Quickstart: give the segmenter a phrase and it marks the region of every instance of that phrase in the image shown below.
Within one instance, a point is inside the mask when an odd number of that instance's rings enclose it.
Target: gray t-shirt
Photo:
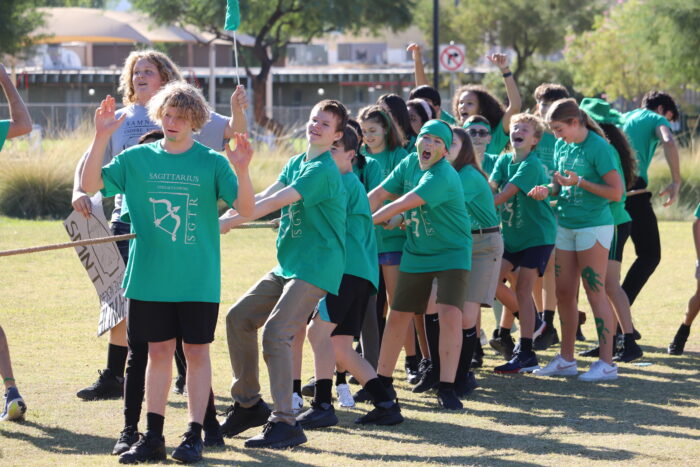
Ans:
[[[117,155],[126,149],[137,144],[140,137],[147,132],[160,129],[149,117],[146,107],[138,104],[134,104],[115,111],[115,119],[126,113],[126,119],[111,137],[103,158],[103,166],[107,165]],[[194,139],[206,146],[216,151],[222,151],[227,141],[224,136],[224,131],[230,119],[215,112],[211,112],[211,119],[200,131],[194,135]],[[115,207],[111,217],[111,222],[121,221],[121,213],[123,202],[123,194],[115,195],[114,203]]]

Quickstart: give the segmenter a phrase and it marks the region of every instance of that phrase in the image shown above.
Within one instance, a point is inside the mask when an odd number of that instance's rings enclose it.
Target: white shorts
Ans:
[[[559,226],[557,228],[557,233],[555,245],[557,249],[571,251],[584,251],[593,247],[596,242],[600,243],[605,249],[609,250],[614,234],[614,225],[599,226],[576,229],[570,229]]]

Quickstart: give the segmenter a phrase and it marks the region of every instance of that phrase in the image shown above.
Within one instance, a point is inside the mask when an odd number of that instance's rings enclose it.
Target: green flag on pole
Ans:
[[[227,0],[227,7],[225,23],[224,29],[230,31],[236,31],[240,23],[240,19],[239,0]]]

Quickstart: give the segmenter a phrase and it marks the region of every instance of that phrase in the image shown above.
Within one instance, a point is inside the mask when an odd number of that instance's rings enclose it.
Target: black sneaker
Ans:
[[[76,395],[83,400],[93,400],[116,399],[123,397],[123,387],[124,379],[123,377],[115,376],[110,369],[105,369],[103,370],[98,370],[99,376],[96,382],[90,386],[80,390]]]
[[[682,355],[684,351],[684,347],[686,343],[688,336],[678,333],[676,333],[672,342],[669,344],[667,352],[671,355]]]
[[[309,429],[333,426],[338,424],[338,419],[335,413],[334,407],[330,404],[324,402],[318,403],[312,401],[309,409],[297,416],[296,420],[300,424],[303,429]]]
[[[414,360],[406,360],[404,366],[406,374],[407,382],[410,384],[416,384],[420,379],[421,375],[418,370],[418,363]]]
[[[412,389],[412,393],[423,393],[430,390],[435,388],[439,382],[439,369],[435,365],[431,365],[422,376],[420,380]]]
[[[186,395],[187,394],[186,387],[186,377],[183,375],[178,375],[175,380],[174,386],[172,391],[176,394],[182,395]]]
[[[478,339],[472,358],[470,368],[481,368],[483,365],[483,361],[484,353],[483,348],[480,341]]]
[[[244,408],[237,402],[228,408],[225,413],[226,417],[225,421],[221,423],[221,432],[223,436],[228,437],[234,436],[248,429],[258,426],[264,425],[267,421],[271,413],[269,406],[261,399],[255,405],[249,408]]]
[[[643,351],[636,342],[634,340],[630,341],[624,342],[622,350],[613,357],[613,361],[618,362],[623,362],[628,363],[633,361],[643,356]]]
[[[426,358],[422,358],[418,366],[418,371],[421,375],[427,371],[428,369],[432,364],[431,360]]]
[[[438,407],[449,410],[459,410],[463,409],[463,405],[455,393],[454,389],[450,390],[437,390],[437,395]]]
[[[203,444],[202,437],[191,432],[187,432],[182,435],[182,442],[171,454],[172,458],[183,463],[194,463],[200,461],[202,458]]]
[[[404,421],[398,401],[390,402],[391,406],[387,403],[380,403],[380,405],[375,405],[375,408],[363,416],[356,419],[354,423],[365,425],[371,424],[376,425],[395,425],[403,422]]]
[[[579,324],[577,328],[576,336],[576,340],[581,342],[586,341],[586,339],[582,332],[581,325]]]
[[[599,357],[599,350],[600,352],[599,346],[597,346],[588,349],[584,351],[579,352],[578,356],[589,357]]]
[[[131,427],[126,427],[121,433],[112,451],[112,455],[120,455],[130,449],[132,445],[138,441],[140,435],[135,428]]]
[[[223,436],[221,426],[217,424],[217,425],[208,426],[203,429],[204,433],[203,444],[206,447],[218,447],[226,445]]]
[[[490,346],[499,353],[508,361],[512,359],[515,347],[514,341],[512,337],[508,337],[504,338],[494,333],[494,337],[492,337],[489,341]]]
[[[455,393],[460,399],[469,396],[475,389],[479,387],[477,382],[473,371],[469,371],[466,375],[460,375],[458,371],[458,376],[455,380]]]
[[[365,402],[371,402],[372,398],[368,391],[367,391],[363,388],[361,388],[361,389],[354,394],[353,393],[353,398],[356,403]]]
[[[293,447],[305,443],[307,439],[299,422],[292,425],[282,422],[269,422],[264,425],[262,432],[258,435],[245,441],[244,446],[251,448],[275,448],[279,449]]]
[[[163,436],[155,435],[147,432],[146,435],[140,435],[139,439],[131,446],[129,450],[121,454],[119,458],[119,463],[126,464],[132,464],[153,461],[161,461],[166,459],[165,442]]]
[[[303,396],[310,397],[314,397],[315,389],[315,378],[311,377],[303,387],[302,385],[301,391],[301,395]]]
[[[560,341],[557,330],[552,326],[547,326],[542,334],[533,341],[533,350],[546,350],[550,347],[555,345],[559,343]]]

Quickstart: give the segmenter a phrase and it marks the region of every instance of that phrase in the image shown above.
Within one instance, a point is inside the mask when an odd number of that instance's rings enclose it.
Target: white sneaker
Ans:
[[[574,376],[578,374],[577,364],[576,360],[570,362],[565,360],[561,355],[556,355],[552,361],[543,368],[534,370],[533,374],[537,376]]]
[[[578,376],[578,380],[592,382],[596,381],[613,380],[617,379],[618,375],[617,372],[618,368],[616,364],[608,364],[600,359],[591,364],[590,370]]]
[[[297,414],[301,411],[304,405],[304,399],[298,393],[294,392],[293,391],[292,404],[292,408],[294,413]]]
[[[347,408],[355,406],[355,402],[348,384],[335,385],[336,389],[336,393],[341,407],[345,407]]]

